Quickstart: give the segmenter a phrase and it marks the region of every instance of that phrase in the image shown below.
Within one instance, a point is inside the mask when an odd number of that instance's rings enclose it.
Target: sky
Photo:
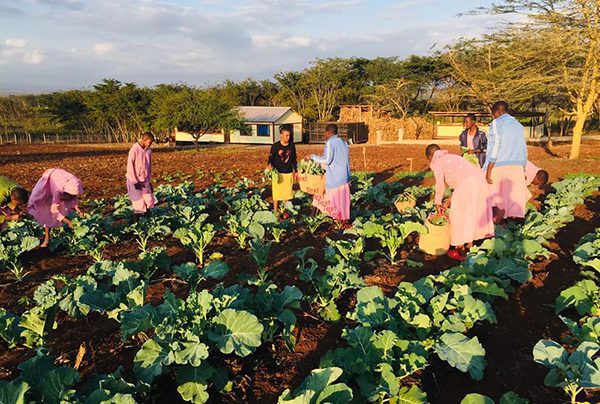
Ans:
[[[304,69],[315,58],[340,57],[363,57],[425,55],[433,49],[440,49],[458,38],[478,36],[492,28],[498,21],[498,17],[483,15],[458,16],[490,2],[484,0],[253,0],[0,0],[0,93],[32,93],[77,88],[87,88],[107,77],[148,86],[164,83],[184,82],[195,85],[210,85],[227,79],[238,80],[246,78],[265,79],[280,71]]]

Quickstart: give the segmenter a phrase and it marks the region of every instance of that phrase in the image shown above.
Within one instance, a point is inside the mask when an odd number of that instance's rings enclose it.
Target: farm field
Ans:
[[[548,368],[535,362],[531,351],[541,339],[560,342],[571,337],[568,347],[574,349],[573,334],[559,316],[590,322],[598,315],[597,290],[589,292],[597,299],[588,309],[566,303],[558,310],[555,303],[562,292],[586,279],[585,260],[573,260],[581,239],[600,227],[600,177],[585,176],[566,179],[563,186],[535,196],[539,214],[531,213],[525,222],[500,229],[501,244],[488,243],[474,249],[469,260],[461,267],[447,257],[430,257],[418,251],[416,233],[389,236],[405,222],[421,222],[431,206],[428,201],[433,180],[427,173],[423,146],[365,146],[351,146],[351,169],[358,174],[353,183],[353,211],[359,222],[354,232],[339,233],[333,224],[309,218],[309,200],[304,196],[294,201],[289,220],[275,223],[266,213],[269,190],[262,178],[268,151],[266,147],[227,146],[192,150],[154,149],[153,175],[160,206],[150,219],[132,223],[125,192],[126,146],[21,145],[0,147],[0,174],[9,175],[30,189],[45,169],[58,166],[77,174],[84,182],[83,208],[89,215],[79,223],[80,231],[58,233],[53,252],[34,248],[18,257],[26,276],[17,283],[9,270],[0,272],[0,379],[12,380],[23,377],[18,365],[37,355],[34,348],[45,347],[58,366],[77,367],[78,376],[58,378],[51,396],[69,401],[82,400],[84,390],[104,399],[134,397],[141,402],[277,402],[308,393],[296,390],[315,368],[332,368],[327,390],[342,403],[351,394],[356,402],[385,400],[394,395],[408,402],[448,403],[459,403],[468,393],[480,393],[497,400],[510,390],[533,403],[559,403],[569,401],[562,389],[543,385]],[[556,146],[551,153],[540,147],[529,147],[529,159],[549,172],[552,183],[577,172],[600,175],[600,142],[582,145],[582,157],[576,161],[567,160],[568,146]],[[421,195],[416,209],[397,215],[390,200],[406,188]],[[299,145],[299,158],[321,152],[322,146]],[[579,392],[578,401],[598,402],[599,393]],[[369,235],[362,224],[380,225],[382,230]],[[39,229],[26,225],[18,231],[38,235]],[[246,327],[233,338],[236,321]],[[118,373],[99,381],[96,375]],[[411,174],[407,158],[414,158]],[[204,241],[193,241],[192,232]],[[204,270],[194,269],[203,260]]]

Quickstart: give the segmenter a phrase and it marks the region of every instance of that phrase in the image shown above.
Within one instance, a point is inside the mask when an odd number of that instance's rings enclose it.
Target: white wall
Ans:
[[[270,136],[257,136],[257,125],[253,124],[249,125],[251,129],[251,135],[242,135],[239,130],[232,131],[230,135],[230,143],[255,144],[273,144],[272,135],[273,128],[271,124],[268,124],[269,128],[269,132]]]
[[[436,138],[455,138],[457,139],[464,129],[463,125],[441,124],[437,127]],[[543,137],[543,131],[545,125],[541,124],[534,127],[535,131],[532,131],[531,126],[524,125],[524,138],[537,137]],[[484,131],[487,135],[489,132],[489,125],[478,125],[479,129]]]
[[[302,140],[302,125],[303,119],[301,115],[297,113],[290,110],[279,119],[275,124],[276,131],[275,138],[276,143],[279,139],[279,126],[285,124],[293,124],[293,143],[300,143]]]
[[[284,124],[293,125],[293,139],[294,143],[300,143],[302,140],[302,123],[303,119],[301,115],[290,110],[285,114],[274,124],[265,123],[269,128],[269,132],[270,136],[257,136],[257,124],[253,124],[249,125],[251,129],[251,135],[241,135],[240,131],[236,130],[230,133],[230,143],[253,144],[272,144],[280,140],[279,130],[279,126]],[[224,134],[208,134],[199,138],[199,142],[205,143],[209,142],[224,143]],[[176,141],[181,142],[193,142],[193,138],[189,133],[176,131]]]
[[[211,142],[224,143],[224,133],[220,134],[208,134],[201,136],[198,140],[199,143],[206,143]],[[194,140],[191,134],[181,131],[176,131],[176,142],[193,142]]]

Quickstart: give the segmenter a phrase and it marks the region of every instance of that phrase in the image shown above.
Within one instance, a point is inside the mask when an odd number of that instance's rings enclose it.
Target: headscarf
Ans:
[[[76,196],[81,194],[83,191],[82,182],[77,177],[73,176],[72,177],[68,179],[65,183],[63,187],[63,192]]]

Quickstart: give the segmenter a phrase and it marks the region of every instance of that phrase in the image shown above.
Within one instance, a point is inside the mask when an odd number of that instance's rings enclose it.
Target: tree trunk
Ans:
[[[544,131],[546,132],[547,136],[547,141],[548,147],[551,151],[553,147],[553,146],[551,129],[549,119],[548,120],[549,114],[548,107],[546,107],[546,111],[544,117]]]
[[[591,90],[586,99],[579,98],[577,101],[576,112],[576,120],[573,132],[573,139],[571,148],[570,159],[577,159],[579,156],[580,147],[585,123],[587,118],[592,110],[594,102],[595,102],[598,96],[598,92],[593,89]]]
[[[587,114],[584,112],[578,110],[576,117],[576,121],[573,130],[573,136],[570,154],[569,159],[578,159],[580,152],[580,147],[584,126],[586,120]]]

